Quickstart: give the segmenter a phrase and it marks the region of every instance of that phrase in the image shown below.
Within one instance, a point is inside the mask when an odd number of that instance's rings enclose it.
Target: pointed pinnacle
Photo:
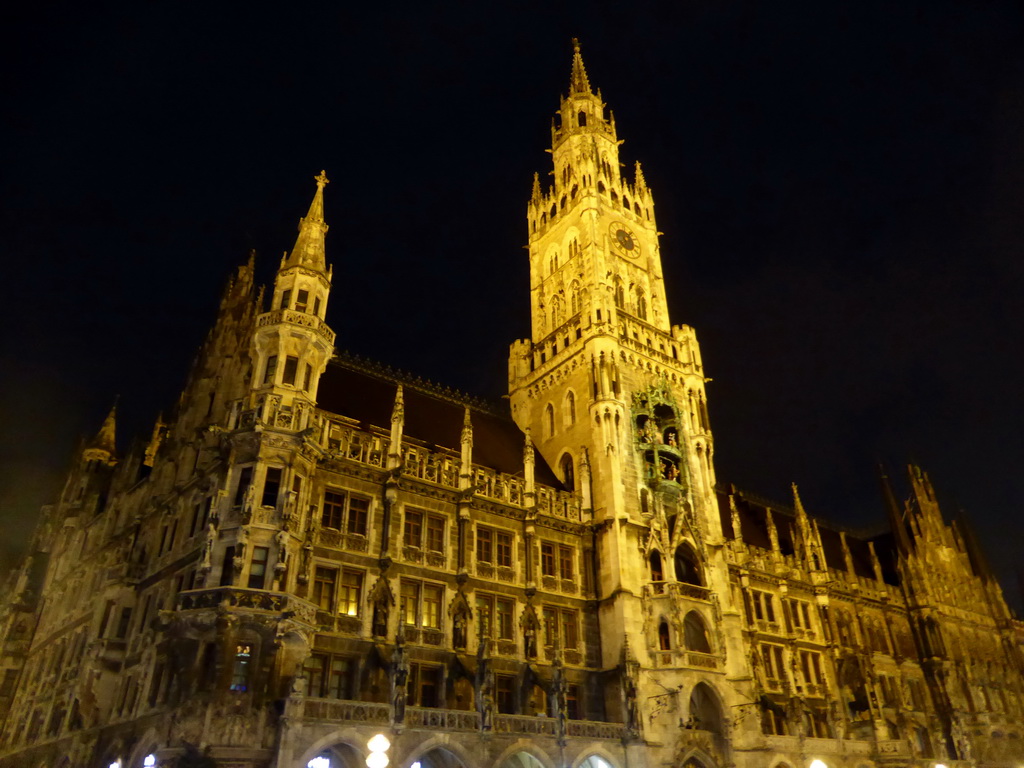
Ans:
[[[578,39],[573,38],[573,47],[574,51],[573,55],[571,76],[570,83],[570,95],[577,93],[592,93],[591,87],[589,81],[582,58]]]
[[[645,189],[647,186],[645,178],[639,161],[636,161],[635,166],[635,184],[638,189]]]
[[[807,519],[807,514],[802,503],[798,490],[797,484],[793,483],[791,485],[793,494],[794,508],[798,519],[802,518]]]
[[[118,404],[119,396],[118,396],[98,432],[89,445],[90,448],[102,450],[113,456],[116,452],[116,415]]]
[[[306,216],[300,219],[298,228],[299,232],[293,251],[284,258],[282,265],[303,265],[321,271],[326,271],[324,237],[329,228],[324,219],[324,208],[323,193],[325,185],[329,182],[324,171],[315,178],[317,189]]]
[[[539,202],[541,198],[541,188],[539,178],[539,173],[535,172],[533,182],[533,186],[531,196],[531,200],[535,202]]]

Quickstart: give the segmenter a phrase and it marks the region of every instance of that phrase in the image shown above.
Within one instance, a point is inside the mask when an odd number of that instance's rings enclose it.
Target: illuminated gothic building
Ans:
[[[254,285],[251,259],[231,279],[173,416],[134,450],[117,453],[114,412],[77,456],[56,501],[43,510],[30,553],[0,598],[0,766],[315,768],[551,768],[872,768],[876,766],[1017,766],[1024,761],[1024,624],[1014,619],[967,530],[944,521],[927,475],[910,467],[905,496],[883,482],[890,532],[859,537],[807,514],[794,488],[792,505],[776,505],[717,482],[701,355],[694,329],[670,323],[652,194],[640,169],[621,175],[616,124],[590,83],[577,47],[552,132],[553,187],[535,180],[527,207],[531,335],[510,345],[508,406],[494,408],[353,357],[337,356],[328,312],[333,276],[325,248],[325,175],[268,295]]]

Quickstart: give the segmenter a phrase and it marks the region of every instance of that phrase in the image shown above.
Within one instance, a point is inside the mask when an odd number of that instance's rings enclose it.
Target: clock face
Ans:
[[[635,236],[622,223],[612,223],[610,230],[611,240],[614,250],[620,254],[629,258],[638,258],[640,254],[640,246]]]

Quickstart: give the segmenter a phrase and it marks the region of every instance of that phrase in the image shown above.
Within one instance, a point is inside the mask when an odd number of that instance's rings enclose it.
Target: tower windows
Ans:
[[[309,290],[298,290],[295,308],[297,312],[306,312],[307,310],[309,299]]]
[[[638,288],[636,292],[636,313],[638,318],[645,321],[647,320],[647,301],[643,290]]]
[[[630,209],[630,202],[628,198],[624,195],[623,194],[622,201],[623,206],[628,212]]]
[[[307,363],[305,366],[305,370],[303,386],[303,391],[309,392],[311,384],[312,370],[311,364]]]
[[[267,359],[264,375],[263,384],[266,385],[275,383],[277,365],[278,359],[276,355],[270,355]]]
[[[283,384],[294,386],[297,375],[298,365],[298,358],[295,356],[287,356],[284,368],[283,377]]]
[[[266,471],[261,505],[267,507],[275,507],[277,503],[282,476],[282,469],[279,467],[268,467]]]
[[[616,277],[614,287],[614,302],[617,309],[624,309],[625,304],[624,289],[620,279]]]
[[[544,427],[545,437],[550,438],[555,434],[555,417],[553,405],[549,403],[545,408]]]
[[[280,308],[283,309],[288,309],[290,304],[291,290],[284,290],[281,295]]]
[[[587,116],[584,111],[580,111],[577,116],[578,124],[581,127],[585,127],[587,124]]]
[[[560,463],[560,468],[564,484],[569,490],[575,490],[574,463],[571,454],[567,453],[562,456]]]
[[[319,296],[314,298],[314,305],[313,314],[319,317],[321,308],[321,300]]]
[[[650,569],[652,582],[658,583],[664,581],[664,572],[660,553],[656,549],[650,553]]]
[[[565,400],[565,423],[568,428],[575,424],[576,418],[575,408],[576,406],[574,392],[570,391],[566,393]]]
[[[606,188],[604,184],[600,179],[597,184],[597,188],[599,193],[604,194],[606,193]]]
[[[574,281],[570,287],[570,294],[571,310],[570,315],[574,316],[580,312],[580,287],[578,282]]]

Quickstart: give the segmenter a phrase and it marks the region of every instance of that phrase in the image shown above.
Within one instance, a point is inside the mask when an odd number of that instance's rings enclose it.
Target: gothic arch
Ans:
[[[684,541],[677,546],[674,557],[675,575],[677,581],[698,586],[704,586],[704,580],[699,559],[694,549],[689,543]]]
[[[699,612],[693,610],[686,614],[683,624],[684,636],[684,645],[686,649],[702,653],[711,653],[712,649],[706,622]]]
[[[690,694],[687,706],[687,722],[692,722],[695,728],[711,732],[724,737],[726,724],[721,698],[716,690],[708,683],[703,681],[696,684]]]
[[[543,428],[544,426],[544,438],[549,439],[555,435],[555,416],[553,403],[548,402],[545,407],[544,412]]]
[[[577,400],[574,390],[568,389],[564,398],[564,409],[563,418],[565,427],[573,427],[576,421],[576,404]]]
[[[619,768],[618,763],[612,755],[604,748],[595,746],[582,753],[581,756],[574,761],[571,768]]]
[[[320,756],[335,757],[331,764],[331,768],[364,768],[366,754],[364,749],[365,737],[353,727],[348,727],[330,733],[316,741],[301,754],[300,759],[296,761],[295,765],[305,768],[311,760]]]
[[[519,739],[504,750],[494,763],[492,768],[556,768],[555,764],[551,757],[533,743],[524,739]]]
[[[444,733],[429,738],[409,751],[404,758],[396,759],[395,766],[409,766],[420,761],[422,768],[468,768],[476,765],[476,762],[463,746],[453,739],[450,734]]]
[[[566,488],[570,491],[576,490],[575,463],[572,454],[566,450],[560,457],[557,466],[563,482]]]

